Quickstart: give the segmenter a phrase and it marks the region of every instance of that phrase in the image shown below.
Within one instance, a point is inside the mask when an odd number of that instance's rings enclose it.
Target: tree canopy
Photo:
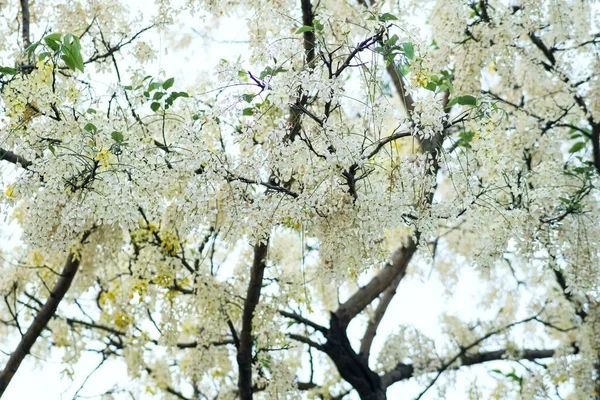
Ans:
[[[6,1],[0,3],[0,88],[0,205],[6,221],[3,232],[18,232],[18,243],[4,243],[0,261],[0,397],[29,353],[40,359],[61,355],[70,376],[82,354],[96,354],[100,365],[115,358],[126,363],[132,386],[113,388],[97,398],[250,399],[359,399],[364,400],[444,398],[452,390],[465,398],[590,399],[600,396],[600,213],[598,188],[600,169],[600,10],[593,0],[348,0],[158,1],[147,8],[125,1]],[[473,301],[477,316],[452,307],[440,313],[437,334],[431,336],[401,318],[415,304],[393,302],[412,282],[441,283],[446,301],[457,297],[465,277],[478,292]],[[229,24],[248,33],[238,48],[219,43],[226,55],[211,71],[203,71],[205,60],[186,57],[189,42],[215,39],[214,32]],[[168,56],[184,73],[164,69],[150,75],[148,66]],[[460,374],[472,377],[470,385],[458,383]]]

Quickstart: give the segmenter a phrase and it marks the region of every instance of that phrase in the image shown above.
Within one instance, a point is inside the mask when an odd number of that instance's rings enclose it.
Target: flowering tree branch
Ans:
[[[506,358],[510,352],[504,348],[500,350],[486,351],[467,354],[467,350],[462,350],[458,355],[452,358],[454,360],[453,365],[444,362],[443,370],[454,369],[481,364],[488,362],[495,361],[538,360],[538,359],[551,358],[555,355],[556,349],[522,349],[517,351],[518,356],[515,360]],[[382,380],[382,384],[387,387],[397,382],[408,379],[414,376],[414,366],[411,364],[398,363],[395,368],[383,375]],[[443,371],[441,369],[437,373],[439,377],[439,373]]]
[[[72,283],[80,264],[80,260],[79,255],[71,252],[68,255],[62,271],[51,292],[49,297],[44,305],[36,316],[25,334],[21,339],[17,347],[10,357],[2,372],[0,374],[0,397],[2,396],[25,357],[30,351],[35,342],[54,315],[59,305]],[[81,242],[82,244],[92,232],[88,231],[83,234]]]
[[[350,321],[374,300],[400,276],[404,276],[409,262],[416,249],[416,245],[411,239],[408,245],[398,248],[392,256],[392,261],[385,266],[377,275],[370,280],[368,284],[362,287],[343,303],[342,303],[334,313],[335,317],[342,326],[347,326]]]

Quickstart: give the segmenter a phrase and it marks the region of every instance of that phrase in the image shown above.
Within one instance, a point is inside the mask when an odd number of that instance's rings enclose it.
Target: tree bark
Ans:
[[[29,0],[20,0],[22,16],[22,35],[23,47],[25,48],[29,47],[30,43],[30,19],[29,4]]]
[[[346,334],[346,324],[339,320],[336,314],[332,314],[330,321],[331,325],[327,335],[327,343],[323,346],[326,353],[335,364],[342,378],[348,382],[358,393],[362,400],[386,400],[386,389],[382,384],[380,376],[369,368],[368,363],[359,355],[353,350]]]
[[[32,163],[26,159],[16,154],[11,151],[0,148],[0,160],[4,160],[14,164],[19,165],[26,169],[30,166],[31,166]]]
[[[251,276],[244,305],[242,320],[242,327],[239,338],[239,345],[237,353],[238,371],[239,375],[238,380],[238,385],[239,395],[241,400],[252,400],[253,396],[252,383],[252,361],[253,339],[252,332],[254,312],[258,303],[259,303],[263,279],[268,246],[268,242],[257,244],[254,248],[254,253],[253,264],[251,270]]]

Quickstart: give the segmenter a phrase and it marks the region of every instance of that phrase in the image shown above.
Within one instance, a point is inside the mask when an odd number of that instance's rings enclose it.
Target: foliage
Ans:
[[[0,268],[0,332],[5,346],[19,342],[19,350],[1,358],[0,396],[28,350],[43,360],[63,351],[69,369],[86,352],[126,362],[133,386],[156,398],[338,398],[385,399],[406,381],[419,389],[405,398],[441,397],[450,389],[475,398],[593,398],[600,393],[599,255],[600,91],[597,21],[600,11],[593,1],[481,0],[395,1],[162,1],[139,17],[122,2],[11,2],[3,3],[7,21],[0,73],[3,110],[0,129],[2,208],[22,231],[20,246],[5,251]],[[218,22],[231,15],[247,15],[248,46],[242,55],[232,53],[196,80],[199,61],[185,61],[190,52],[175,45],[183,20]],[[407,305],[393,300],[413,282],[431,283],[430,277],[443,284],[448,305],[469,276],[477,290],[475,316],[447,307],[440,311],[438,336],[396,322]],[[168,54],[188,69],[181,77],[173,70],[149,74],[156,56],[151,34],[155,31],[168,38]],[[492,384],[460,385],[461,376],[474,381],[484,374]],[[18,13],[22,30],[10,29]]]

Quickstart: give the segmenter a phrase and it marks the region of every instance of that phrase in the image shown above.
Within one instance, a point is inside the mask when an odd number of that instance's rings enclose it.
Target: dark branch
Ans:
[[[2,396],[20,365],[25,357],[30,351],[35,342],[47,325],[50,320],[55,314],[56,310],[69,288],[79,267],[80,261],[77,255],[70,253],[67,257],[65,264],[60,276],[54,286],[47,301],[36,316],[14,352],[13,352],[0,376],[0,398]],[[81,243],[85,241],[91,232],[88,231],[84,233]]]
[[[408,245],[401,247],[394,252],[391,263],[389,263],[366,285],[353,294],[348,300],[339,306],[335,313],[341,324],[346,325],[359,313],[374,300],[389,286],[391,281],[404,274],[412,256],[416,250],[416,244],[411,239]]]
[[[245,299],[242,320],[242,327],[239,337],[239,346],[237,354],[237,360],[239,369],[238,388],[241,400],[252,400],[253,396],[252,383],[252,358],[253,339],[252,332],[254,311],[259,303],[264,273],[268,246],[267,241],[254,245],[254,256],[251,271],[250,281]]]
[[[295,313],[284,311],[279,311],[279,313],[283,316],[294,320],[298,322],[311,327],[317,331],[324,333],[328,332],[327,331],[327,328],[303,317]]]
[[[388,307],[396,293],[396,290],[406,271],[405,267],[393,280],[388,287],[383,293],[377,306],[373,317],[368,324],[364,335],[362,339],[359,354],[368,366],[368,363],[371,347],[377,332],[378,327],[386,312]]]
[[[20,156],[16,154],[11,151],[0,148],[0,160],[4,160],[27,169],[28,167],[32,165],[32,163],[23,157]]]
[[[20,0],[22,17],[22,36],[23,48],[27,48],[31,44],[30,39],[30,19],[29,4],[29,0]]]
[[[469,366],[476,365],[492,361],[504,360],[509,361],[517,361],[506,358],[508,351],[504,349],[492,351],[475,353],[476,354],[465,354],[462,352],[456,360],[460,360],[460,364],[453,367],[447,367],[456,369],[465,366]],[[394,383],[414,377],[414,367],[410,364],[398,363],[394,369],[383,376],[382,379],[383,384],[387,387]],[[554,357],[555,349],[525,349],[520,352],[519,360],[534,360]]]

